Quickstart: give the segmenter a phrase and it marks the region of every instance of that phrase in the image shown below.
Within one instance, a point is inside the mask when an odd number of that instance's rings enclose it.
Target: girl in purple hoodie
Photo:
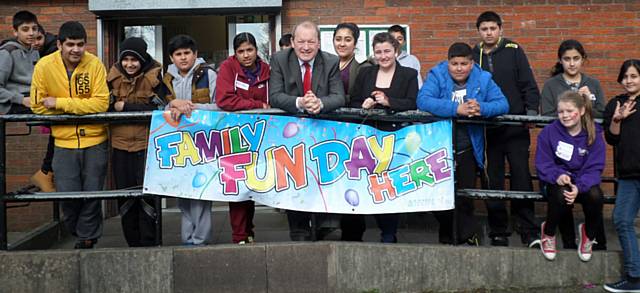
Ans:
[[[578,256],[583,261],[589,261],[592,254],[592,246],[596,243],[595,234],[602,224],[603,193],[600,187],[601,177],[605,163],[605,146],[602,134],[602,128],[595,124],[592,116],[591,101],[578,93],[567,91],[558,98],[557,109],[558,119],[544,128],[538,136],[535,163],[539,178],[546,185],[548,205],[546,221],[541,224],[541,249],[545,258],[549,260],[555,259],[556,253],[556,229],[563,214],[570,211],[576,201],[581,203],[585,214],[585,223],[578,225]]]

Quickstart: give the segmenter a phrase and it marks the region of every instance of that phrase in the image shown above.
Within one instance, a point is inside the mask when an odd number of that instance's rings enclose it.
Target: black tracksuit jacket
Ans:
[[[510,106],[509,114],[526,115],[536,115],[539,111],[540,93],[528,60],[521,46],[503,37],[499,42],[498,46],[488,54],[483,53],[481,49],[482,42],[473,48],[473,57],[476,63],[480,65],[482,69],[491,73],[495,82],[501,89],[503,93],[507,98]]]

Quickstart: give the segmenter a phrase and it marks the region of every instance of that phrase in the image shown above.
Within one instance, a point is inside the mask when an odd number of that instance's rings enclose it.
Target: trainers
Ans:
[[[465,242],[467,244],[471,246],[480,246],[480,240],[477,234],[473,234],[473,235],[466,239]]]
[[[89,240],[78,240],[75,245],[74,248],[77,249],[92,249],[97,241],[98,240],[91,239],[87,239]]]
[[[540,239],[537,239],[531,238],[528,243],[527,246],[529,248],[539,248],[541,243]]]
[[[253,236],[248,236],[246,239],[239,242],[236,244],[241,245],[252,244],[254,243],[254,239]]]
[[[540,238],[538,234],[536,233],[530,232],[532,233],[521,234],[521,240],[522,244],[523,244],[530,248],[538,248],[540,244]]]
[[[544,256],[547,260],[554,260],[556,256],[556,237],[554,236],[549,236],[544,233],[545,222],[544,221],[541,225],[541,235],[540,244],[541,250]]]
[[[608,292],[640,292],[640,282],[632,282],[624,278],[619,281],[614,283],[606,284],[604,286],[604,290]]]
[[[509,246],[509,240],[507,237],[503,236],[494,236],[490,237],[490,242],[491,246]]]
[[[578,241],[579,245],[577,250],[580,260],[586,262],[590,260],[592,255],[592,249],[593,245],[598,243],[594,240],[591,240],[587,237],[586,232],[585,225],[586,224],[582,223],[578,225],[579,236]]]
[[[46,175],[42,170],[38,170],[30,179],[30,182],[34,185],[38,187],[39,187],[42,192],[54,192],[56,191],[53,178],[53,172],[48,172]]]

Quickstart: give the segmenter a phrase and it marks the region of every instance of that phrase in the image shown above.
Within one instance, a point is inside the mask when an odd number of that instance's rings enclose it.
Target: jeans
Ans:
[[[640,277],[640,253],[634,227],[634,221],[640,208],[640,180],[636,179],[620,179],[618,182],[618,187],[615,206],[613,213],[614,224],[618,234],[620,244],[623,251],[624,261],[624,269],[628,275],[635,278]]]

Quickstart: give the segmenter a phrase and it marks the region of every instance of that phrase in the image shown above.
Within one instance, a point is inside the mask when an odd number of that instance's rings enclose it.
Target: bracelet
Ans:
[[[613,118],[612,122],[613,121],[615,123],[620,123],[622,119],[618,118]]]

